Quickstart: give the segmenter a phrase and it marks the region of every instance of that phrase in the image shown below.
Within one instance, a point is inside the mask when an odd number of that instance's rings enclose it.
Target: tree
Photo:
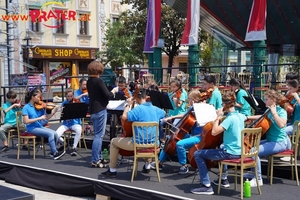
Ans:
[[[133,33],[127,34],[123,34],[123,31],[122,33],[124,23],[121,21],[119,21],[112,23],[109,21],[106,23],[107,29],[105,33],[105,44],[104,44],[106,48],[104,51],[98,53],[99,57],[100,60],[105,64],[111,63],[110,64],[115,71],[117,66],[122,66],[124,62],[125,63],[130,67],[135,64],[139,64],[141,61],[140,57],[134,52],[132,47],[133,41],[137,36]]]

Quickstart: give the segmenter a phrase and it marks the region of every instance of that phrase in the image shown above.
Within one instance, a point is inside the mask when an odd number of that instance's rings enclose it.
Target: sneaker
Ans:
[[[229,181],[226,179],[222,180],[224,179],[221,179],[221,186],[225,188],[231,187],[230,186]],[[219,182],[219,178],[218,178],[214,180],[213,179],[213,184],[217,186],[218,186]]]
[[[111,172],[109,168],[107,171],[101,173],[102,175],[112,177],[116,177],[117,173],[118,172]]]
[[[281,158],[280,159],[280,160],[286,162],[290,162],[291,161],[291,157],[283,157]],[[293,159],[294,161],[294,158]]]
[[[210,195],[214,194],[213,188],[210,186],[208,187],[202,184],[201,184],[199,188],[194,188],[190,190],[193,194],[205,194]]]
[[[181,166],[179,170],[179,174],[186,174],[190,171],[189,170],[188,166]]]
[[[77,156],[77,153],[75,148],[74,147],[71,151],[70,155],[73,156]]]
[[[256,180],[254,177],[250,182],[250,186],[253,187],[257,187]],[[263,186],[263,181],[261,178],[259,181],[258,179],[259,186]]]
[[[62,145],[56,150],[60,152],[63,151],[64,151],[64,145]],[[67,149],[68,145],[67,143],[65,147],[66,147]]]
[[[154,162],[153,161],[150,165],[150,169],[156,170],[156,163]],[[159,170],[162,170],[163,166],[163,164],[159,163]]]
[[[7,146],[4,146],[1,150],[0,154],[1,153],[4,153],[9,151],[11,149]]]
[[[66,152],[67,151],[63,151],[59,152],[58,151],[53,155],[54,159],[55,160],[56,160],[62,157]]]
[[[105,168],[106,167],[108,162],[106,162],[106,160],[101,159],[96,162],[92,162],[91,164],[91,167],[100,168]]]
[[[144,164],[143,168],[142,173],[149,174],[151,171],[151,169],[146,169]]]

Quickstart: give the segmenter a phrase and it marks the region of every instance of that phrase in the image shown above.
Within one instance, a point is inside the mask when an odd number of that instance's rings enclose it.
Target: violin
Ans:
[[[212,92],[215,90],[212,88],[208,89],[207,91],[203,92],[200,93],[200,101],[204,101],[210,98],[211,98],[212,94]]]
[[[289,117],[293,114],[294,110],[294,106],[291,102],[293,99],[294,98],[292,94],[289,94],[285,96],[281,95],[280,102],[279,100],[279,105],[287,111],[288,117]]]
[[[84,93],[87,93],[89,91],[86,89],[82,89],[83,94]]]
[[[70,103],[78,103],[82,102],[78,99],[74,98],[70,101],[68,102]]]
[[[128,88],[125,88],[121,91],[125,93],[123,94],[125,94],[126,98],[130,98],[131,96],[128,90]]]
[[[23,108],[25,106],[24,102],[23,102],[20,100],[16,99],[14,103],[22,105],[18,108]]]
[[[35,103],[34,107],[35,107],[36,110],[39,110],[46,109],[46,113],[49,114],[51,114],[51,111],[57,106],[52,102],[48,102],[46,103],[40,100],[39,102]]]

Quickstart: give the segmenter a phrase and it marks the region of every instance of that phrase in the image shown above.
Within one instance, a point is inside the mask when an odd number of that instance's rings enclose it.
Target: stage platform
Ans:
[[[239,199],[239,191],[233,190],[233,179],[229,178],[232,187],[225,189],[221,189],[221,194],[217,196],[217,187],[213,186],[215,193],[214,195],[195,195],[190,193],[190,189],[199,186],[199,177],[197,174],[193,183],[195,169],[190,168],[188,175],[178,175],[179,165],[177,162],[171,161],[166,162],[164,167],[160,174],[162,182],[158,182],[155,170],[148,174],[142,174],[143,161],[139,162],[138,176],[134,180],[134,182],[130,182],[131,176],[131,165],[124,163],[118,166],[118,173],[116,178],[106,178],[100,174],[108,169],[104,168],[90,168],[91,150],[82,150],[81,155],[74,157],[67,154],[60,159],[56,161],[49,157],[43,157],[41,149],[37,154],[36,160],[32,160],[32,156],[27,156],[27,151],[22,151],[20,159],[16,160],[17,148],[12,148],[9,152],[0,154],[0,178],[10,183],[45,191],[74,196],[91,196],[98,194],[109,196],[113,199],[129,200],[130,199],[168,199],[172,200],[181,199],[202,199],[211,200],[219,198],[225,199]],[[264,184],[261,188],[263,193],[259,196],[256,188],[252,188],[252,195],[251,199],[300,199],[297,195],[300,187],[296,185],[296,181],[289,180],[290,174],[290,167],[285,170],[275,170],[273,185],[269,185],[269,182],[264,175]],[[210,171],[211,179],[217,178],[215,174]],[[263,161],[263,170],[265,175],[266,163]],[[46,145],[46,152],[49,153],[49,146]],[[211,170],[217,172],[216,167]]]

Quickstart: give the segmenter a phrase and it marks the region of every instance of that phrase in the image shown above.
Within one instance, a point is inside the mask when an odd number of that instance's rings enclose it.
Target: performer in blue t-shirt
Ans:
[[[80,87],[80,88],[74,92],[74,96],[75,98],[80,100],[80,101],[85,103],[88,104],[89,104],[89,98],[87,88],[87,80],[84,78],[83,78],[79,81]]]
[[[136,101],[139,105],[135,107],[129,111],[130,106],[132,105],[133,101],[128,102],[127,106],[126,106],[122,116],[122,120],[127,120],[131,122],[150,122],[155,121],[158,123],[160,119],[162,119],[165,115],[165,111],[157,107],[146,101],[146,89],[141,89],[137,97]],[[102,175],[109,176],[116,176],[117,172],[116,170],[119,151],[119,149],[123,149],[129,151],[133,151],[134,147],[133,138],[131,137],[120,137],[118,138],[112,138],[110,145],[110,167],[107,171],[102,173]],[[147,173],[150,171],[150,166],[151,160],[150,158],[144,166],[143,171]]]

